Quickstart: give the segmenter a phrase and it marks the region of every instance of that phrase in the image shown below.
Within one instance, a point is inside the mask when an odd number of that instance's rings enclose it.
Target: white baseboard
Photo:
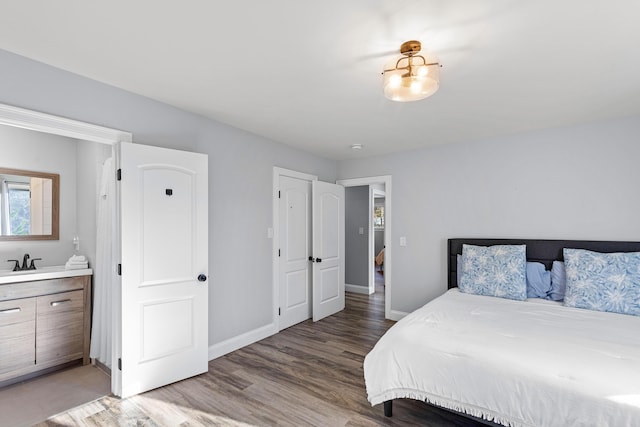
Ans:
[[[398,321],[407,316],[409,313],[399,311],[395,310],[391,310],[389,314],[389,319],[394,321]]]
[[[209,360],[212,360],[239,349],[253,343],[278,333],[278,327],[273,323],[267,325],[228,339],[222,342],[209,346],[208,353]]]
[[[345,291],[347,292],[351,292],[356,293],[365,294],[369,295],[370,293],[368,286],[364,286],[349,284],[345,284]]]

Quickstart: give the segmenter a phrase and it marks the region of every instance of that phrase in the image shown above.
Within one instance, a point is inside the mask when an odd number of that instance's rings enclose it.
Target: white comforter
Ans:
[[[570,308],[545,300],[514,301],[500,298],[469,295],[453,289],[395,324],[379,341],[364,360],[364,371],[368,398],[372,405],[396,398],[409,398],[422,400],[509,426],[640,426],[640,317]]]

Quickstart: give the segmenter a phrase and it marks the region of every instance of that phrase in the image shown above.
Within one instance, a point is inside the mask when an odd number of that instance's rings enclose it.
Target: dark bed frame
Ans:
[[[527,261],[543,263],[548,271],[555,260],[563,261],[563,248],[584,249],[603,253],[624,252],[640,252],[640,242],[622,241],[593,241],[569,240],[510,239],[462,238],[448,239],[447,250],[448,278],[448,289],[457,287],[457,255],[462,254],[463,244],[482,246],[505,245],[526,245],[526,255]],[[496,426],[497,424],[475,417],[445,408],[441,408],[486,425]],[[384,402],[384,414],[388,417],[392,417],[392,400]]]

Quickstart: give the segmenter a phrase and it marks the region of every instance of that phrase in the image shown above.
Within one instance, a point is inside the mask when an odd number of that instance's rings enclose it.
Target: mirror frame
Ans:
[[[60,178],[59,174],[30,171],[13,169],[0,167],[0,174],[15,175],[51,179],[52,181],[52,231],[50,235],[14,235],[8,236],[0,235],[0,241],[22,241],[45,240],[59,240],[59,184]]]

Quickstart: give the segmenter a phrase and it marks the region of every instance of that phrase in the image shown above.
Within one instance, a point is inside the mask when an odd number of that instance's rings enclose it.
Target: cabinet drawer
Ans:
[[[1,374],[34,365],[35,361],[35,332],[36,302],[35,298],[27,298],[0,302],[0,378],[2,378]]]
[[[66,292],[37,297],[36,358],[36,364],[48,364],[54,361],[61,363],[83,357],[84,338],[83,323],[84,318],[83,303],[83,290],[76,291]]]

